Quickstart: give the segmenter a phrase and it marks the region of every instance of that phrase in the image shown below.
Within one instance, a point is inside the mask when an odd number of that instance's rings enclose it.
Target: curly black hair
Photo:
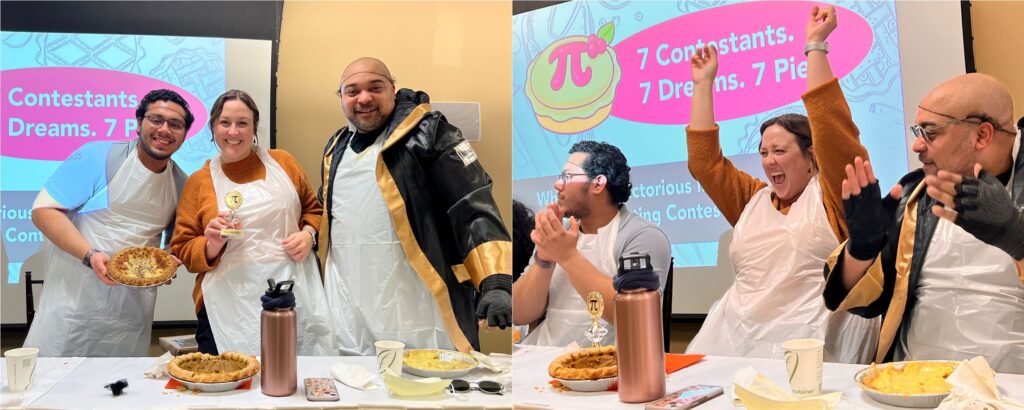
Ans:
[[[532,210],[517,200],[513,200],[512,234],[513,246],[513,281],[517,280],[529,264],[530,259],[534,251],[535,245],[529,236],[535,225],[535,216]]]
[[[149,108],[149,105],[157,101],[168,101],[182,106],[185,111],[185,125],[186,131],[189,130],[195,119],[189,108],[188,104],[181,95],[174,91],[166,89],[156,89],[147,93],[139,103],[135,113],[137,120],[141,122]]]
[[[617,205],[627,202],[631,195],[630,168],[625,157],[619,148],[604,142],[586,140],[575,143],[569,150],[569,155],[579,152],[589,154],[588,158],[581,166],[590,178],[594,178],[599,175],[605,175],[608,181],[607,186],[613,204]]]

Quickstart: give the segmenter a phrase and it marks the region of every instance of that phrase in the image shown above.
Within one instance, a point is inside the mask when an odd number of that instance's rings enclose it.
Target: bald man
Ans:
[[[884,317],[874,362],[931,359],[960,360],[982,355],[999,372],[1024,373],[1024,216],[1022,196],[1011,193],[1014,170],[1013,146],[1018,134],[1013,129],[1013,103],[1008,89],[995,78],[981,74],[968,74],[949,79],[929,92],[920,102],[912,130],[916,138],[912,146],[923,166],[909,173],[886,195],[882,195],[869,163],[858,158],[847,167],[842,189],[850,238],[831,255],[825,269],[827,280],[824,296],[827,306],[867,317]]]
[[[347,125],[336,131],[327,143],[322,162],[322,186],[318,193],[327,216],[328,250],[325,265],[325,289],[341,354],[374,355],[374,341],[393,340],[404,342],[407,348],[440,348],[464,351],[479,350],[478,321],[503,328],[511,324],[511,241],[491,193],[492,180],[481,165],[472,147],[442,114],[431,110],[428,94],[407,89],[395,90],[395,81],[386,65],[378,59],[366,57],[351,62],[342,73],[338,93]]]

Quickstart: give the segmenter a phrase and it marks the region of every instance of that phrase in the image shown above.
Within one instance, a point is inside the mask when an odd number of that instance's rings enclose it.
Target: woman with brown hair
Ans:
[[[193,294],[198,319],[196,336],[200,351],[206,353],[233,351],[254,355],[260,353],[260,298],[267,289],[267,280],[293,280],[297,318],[298,354],[303,355],[335,355],[325,296],[313,247],[322,216],[322,207],[301,168],[293,157],[283,150],[269,150],[257,144],[256,133],[259,122],[259,110],[251,97],[243,91],[231,90],[220,96],[212,107],[209,125],[220,153],[189,178],[179,204],[171,249],[182,261],[187,270],[198,274]]]
[[[687,352],[729,356],[783,358],[782,343],[790,339],[811,338],[825,340],[825,361],[856,363],[868,361],[878,337],[878,323],[842,312],[828,312],[821,295],[824,287],[823,267],[826,257],[849,235],[843,216],[841,185],[846,175],[844,169],[856,156],[867,157],[837,80],[833,76],[826,55],[825,39],[836,27],[835,8],[813,9],[807,29],[808,91],[802,96],[809,116],[787,113],[761,124],[760,156],[768,184],[736,168],[722,153],[714,117],[712,89],[718,66],[717,49],[706,46],[691,58],[694,87],[691,121],[686,130],[690,170],[734,229],[729,252],[737,274],[734,283],[711,309],[703,326],[688,348]]]

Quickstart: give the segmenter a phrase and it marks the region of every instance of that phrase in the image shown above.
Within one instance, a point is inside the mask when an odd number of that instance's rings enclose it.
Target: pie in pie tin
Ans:
[[[617,358],[615,346],[603,346],[605,347],[587,348],[561,355],[551,362],[548,369],[550,376],[558,379],[569,380],[596,380],[617,377]]]
[[[149,287],[163,284],[175,274],[178,264],[170,253],[155,247],[146,246],[144,247],[129,247],[116,252],[109,260],[107,266],[107,275],[116,282],[124,285],[136,287]]]
[[[241,353],[233,352],[226,352],[218,356],[201,353],[191,353],[176,357],[168,363],[168,373],[175,378],[184,381],[196,383],[221,383],[238,381],[252,376],[260,371],[260,364],[255,358]]]

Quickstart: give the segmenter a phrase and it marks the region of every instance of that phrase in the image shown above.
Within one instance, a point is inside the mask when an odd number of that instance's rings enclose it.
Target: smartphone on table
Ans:
[[[693,408],[713,398],[723,394],[723,387],[719,386],[705,385],[694,385],[682,389],[669,394],[662,398],[647,404],[645,410],[680,410]]]
[[[337,401],[340,399],[339,394],[333,379],[329,378],[304,378],[306,399],[309,401]]]

